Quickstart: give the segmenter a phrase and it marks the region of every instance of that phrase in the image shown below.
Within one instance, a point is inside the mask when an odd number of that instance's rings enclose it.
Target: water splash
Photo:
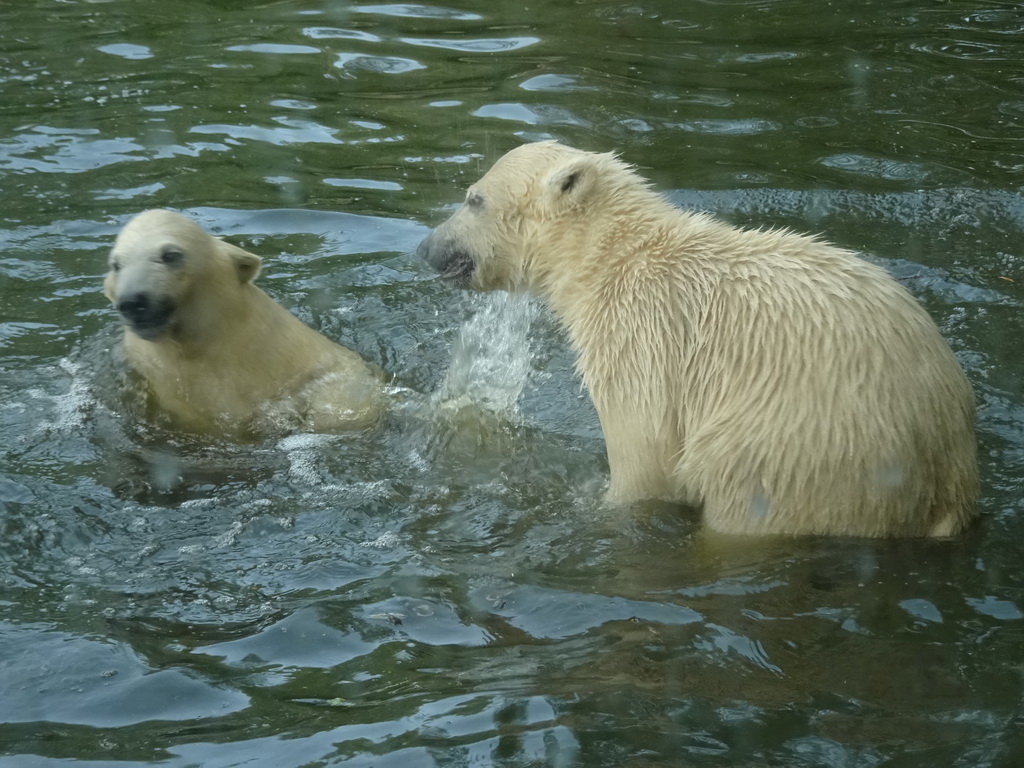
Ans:
[[[89,377],[82,364],[63,357],[58,363],[59,368],[68,375],[70,386],[67,392],[60,394],[51,394],[39,388],[29,389],[27,393],[31,399],[49,401],[51,407],[48,416],[37,423],[38,431],[46,432],[68,433],[80,428],[85,421],[89,409],[95,402],[90,390],[90,382]]]
[[[498,293],[471,296],[478,311],[462,327],[452,346],[449,365],[437,389],[423,398],[413,398],[401,409],[412,418],[413,433],[419,435],[406,458],[410,464],[435,473],[439,462],[455,471],[460,483],[466,481],[472,466],[478,479],[494,476],[494,461],[500,462],[513,453],[520,420],[518,401],[532,373],[532,351],[528,335],[537,308],[527,297]]]
[[[536,306],[528,297],[499,292],[483,296],[481,308],[463,327],[452,348],[451,361],[442,383],[432,397],[432,404],[437,410],[460,411],[469,405],[501,417],[513,417],[518,413],[517,402],[530,376],[532,355],[528,332],[536,313]]]

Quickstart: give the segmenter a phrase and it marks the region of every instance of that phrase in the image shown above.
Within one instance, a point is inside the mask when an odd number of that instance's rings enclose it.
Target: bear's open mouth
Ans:
[[[170,323],[175,310],[175,303],[167,299],[152,300],[149,296],[137,295],[119,302],[118,307],[124,321],[132,333],[145,340],[152,340],[159,336]]]
[[[444,268],[440,274],[442,280],[459,287],[468,287],[475,268],[475,262],[470,254],[463,250],[457,250],[452,253],[445,263]]]

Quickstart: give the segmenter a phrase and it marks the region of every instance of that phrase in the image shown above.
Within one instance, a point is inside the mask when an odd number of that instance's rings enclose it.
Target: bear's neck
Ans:
[[[643,406],[634,393],[648,391],[653,383],[646,378],[654,371],[687,370],[686,362],[699,335],[701,320],[706,316],[718,267],[705,251],[704,239],[715,224],[705,216],[684,212],[657,198],[644,215],[582,226],[555,243],[547,253],[549,268],[533,289],[544,297],[565,328],[578,355],[577,366],[603,420]],[[643,414],[655,425],[665,414]]]
[[[273,301],[266,293],[254,285],[246,283],[233,292],[223,292],[217,302],[195,301],[183,310],[183,320],[172,330],[171,339],[182,358],[212,359],[222,366],[228,360],[241,360],[262,359],[270,365],[269,359],[287,351],[274,348],[276,340],[288,337],[277,329],[294,318]]]
[[[241,335],[236,331],[249,323],[249,302],[242,297],[249,285],[220,287],[212,281],[193,294],[179,307],[166,339],[167,343],[178,351],[178,355],[184,358],[209,355],[222,355],[223,351],[216,348],[218,339]],[[209,296],[215,296],[217,300],[211,301]]]
[[[686,258],[680,252],[680,219],[703,219],[675,208],[657,194],[640,188],[608,205],[602,201],[594,210],[613,208],[626,211],[627,215],[575,217],[571,215],[557,222],[534,240],[542,245],[533,255],[527,271],[532,274],[531,290],[546,300],[570,331],[586,321],[586,315],[610,301],[628,300],[637,279],[651,272],[660,272],[669,263]]]

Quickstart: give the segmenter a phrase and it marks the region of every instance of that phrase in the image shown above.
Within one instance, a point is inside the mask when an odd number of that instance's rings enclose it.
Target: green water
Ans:
[[[1024,13],[1018,3],[783,0],[453,2],[443,6],[320,2],[8,1],[0,12],[0,766],[793,766],[857,768],[1024,765],[1024,354],[1024,196]],[[657,504],[622,513],[600,504],[607,473],[598,421],[573,372],[572,356],[548,312],[524,300],[451,292],[411,252],[497,155],[539,137],[620,153],[678,202],[745,224],[821,232],[897,274],[936,318],[978,390],[984,520],[971,534],[952,542],[815,540],[707,543],[693,518]],[[169,206],[266,259],[261,286],[304,320],[393,373],[395,405],[380,428],[367,435],[295,435],[246,446],[193,439],[145,422],[118,348],[119,322],[98,290],[112,238],[131,213]]]

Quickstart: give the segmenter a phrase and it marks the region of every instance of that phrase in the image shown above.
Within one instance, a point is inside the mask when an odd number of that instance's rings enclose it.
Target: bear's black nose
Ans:
[[[432,233],[420,243],[417,249],[417,256],[425,261],[440,273],[441,279],[459,287],[468,287],[475,268],[475,262],[469,252],[452,242],[444,240],[439,242],[436,233]]]
[[[151,312],[152,302],[148,294],[142,293],[137,293],[121,299],[118,304],[118,309],[124,318],[133,324],[146,321]]]
[[[155,299],[145,292],[140,292],[121,297],[117,306],[122,316],[132,331],[141,337],[149,339],[158,335],[167,324],[173,311],[173,306],[170,302]]]

